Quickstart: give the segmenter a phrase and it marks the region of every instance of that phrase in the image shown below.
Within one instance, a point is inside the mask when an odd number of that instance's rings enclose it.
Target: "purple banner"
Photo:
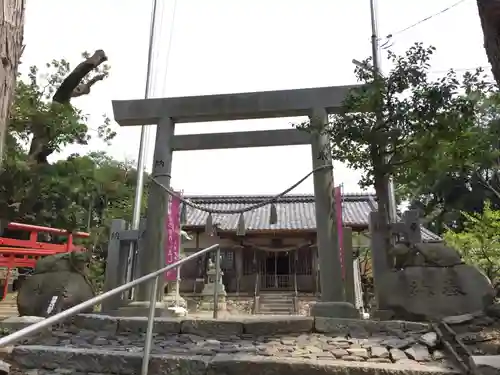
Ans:
[[[180,242],[180,233],[181,229],[180,224],[180,206],[181,202],[179,198],[172,196],[169,200],[169,205],[167,213],[166,226],[165,253],[166,265],[173,264],[179,260]],[[176,281],[177,277],[177,270],[173,269],[165,273],[165,281]]]
[[[335,202],[337,222],[337,230],[339,246],[339,258],[341,266],[342,276],[345,280],[344,254],[343,231],[343,226],[342,203],[342,199],[341,186],[337,186],[339,187],[335,187]]]

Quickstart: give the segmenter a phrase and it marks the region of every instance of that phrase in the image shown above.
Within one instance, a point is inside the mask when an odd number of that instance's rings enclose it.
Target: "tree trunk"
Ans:
[[[3,161],[5,142],[8,124],[10,107],[14,95],[16,84],[17,72],[23,48],[24,15],[25,5],[25,0],[1,0],[0,13],[0,169]]]
[[[387,166],[385,160],[385,155],[383,151],[386,149],[384,142],[376,142],[370,148],[370,155],[373,168],[373,173],[374,185],[377,201],[377,210],[379,213],[379,217],[382,223],[387,224],[380,227],[379,229],[383,238],[386,251],[390,250],[391,242],[391,237],[389,207],[389,193],[388,184],[390,175],[387,172]]]
[[[390,227],[389,204],[389,195],[388,186],[389,176],[386,174],[380,175],[376,173],[374,177],[374,186],[376,194],[378,211],[383,221],[382,222],[388,224],[381,226],[380,230],[383,237],[386,251],[390,250],[391,244],[391,232]]]
[[[491,65],[494,78],[498,85],[500,86],[500,0],[477,0],[478,11],[483,31],[484,39],[484,46],[489,62]]]

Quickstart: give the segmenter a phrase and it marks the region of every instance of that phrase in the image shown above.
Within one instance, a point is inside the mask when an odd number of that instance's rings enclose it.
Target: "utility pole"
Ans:
[[[378,33],[377,3],[377,0],[370,0],[371,27],[372,31],[371,41],[372,47],[373,70],[375,81],[379,80],[382,77],[380,63],[380,51]],[[392,176],[389,176],[387,189],[388,193],[389,213],[389,220],[392,224],[396,221],[397,215],[397,210],[395,197],[394,184]],[[378,123],[379,122],[383,121],[382,114],[382,108],[378,108],[376,114]]]
[[[142,125],[141,128],[140,142],[138,155],[136,187],[134,201],[131,229],[136,230],[139,228],[141,211],[144,180],[145,160],[147,136],[149,131],[149,125]],[[149,95],[151,81],[152,61],[152,57],[154,38],[154,34],[156,23],[157,0],[153,0],[152,5],[148,53],[146,79],[145,91],[144,98],[147,99]],[[129,250],[127,270],[127,282],[133,279],[133,267],[135,255],[136,245],[132,242]]]

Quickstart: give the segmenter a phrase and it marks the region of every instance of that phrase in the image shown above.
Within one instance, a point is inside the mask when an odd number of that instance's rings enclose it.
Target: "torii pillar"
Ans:
[[[331,155],[324,150],[328,148],[328,139],[322,132],[309,134],[303,131],[291,129],[208,134],[174,135],[174,125],[189,122],[224,121],[243,119],[272,118],[298,116],[309,116],[313,127],[322,128],[328,121],[327,114],[341,109],[345,98],[355,86],[338,86],[290,90],[156,99],[113,101],[113,108],[116,121],[123,126],[158,124],[154,155],[153,176],[165,186],[169,186],[172,157],[174,151],[202,150],[295,145],[311,145],[313,166],[332,165]],[[321,266],[320,276],[321,282],[321,302],[316,303],[311,313],[316,316],[347,318],[360,317],[353,305],[345,301],[344,290],[339,255],[339,249],[334,200],[333,172],[331,168],[318,170],[314,174],[314,185],[319,259]],[[143,276],[160,268],[165,264],[163,253],[165,242],[165,223],[167,203],[167,194],[156,184],[152,183],[148,203],[146,237],[146,246],[139,251],[139,276]],[[143,301],[147,301],[151,286],[145,285],[138,289],[137,296]],[[158,300],[162,301],[162,296],[158,295]]]

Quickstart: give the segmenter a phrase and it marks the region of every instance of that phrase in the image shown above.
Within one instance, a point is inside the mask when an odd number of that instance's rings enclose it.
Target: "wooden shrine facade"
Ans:
[[[278,216],[277,224],[269,224],[269,210],[267,206],[245,214],[246,234],[238,236],[236,232],[238,215],[214,215],[213,220],[217,230],[211,235],[205,232],[205,225],[207,214],[196,210],[187,209],[187,223],[183,228],[195,238],[184,245],[184,251],[187,255],[218,242],[221,246],[223,280],[227,293],[253,294],[257,291],[295,291],[305,293],[319,293],[319,276],[320,268],[316,243],[316,230],[314,206],[314,195],[290,195],[284,197],[276,204]],[[368,219],[369,213],[376,209],[376,202],[373,195],[361,194],[345,194],[342,199],[343,225],[351,228],[353,233],[352,251],[356,254],[360,248],[369,246]],[[270,197],[264,196],[198,196],[188,198],[197,204],[216,209],[235,209],[254,204]],[[181,270],[181,293],[200,292],[204,283],[207,258],[186,263]],[[423,229],[424,240],[431,241],[440,239],[432,233]]]

